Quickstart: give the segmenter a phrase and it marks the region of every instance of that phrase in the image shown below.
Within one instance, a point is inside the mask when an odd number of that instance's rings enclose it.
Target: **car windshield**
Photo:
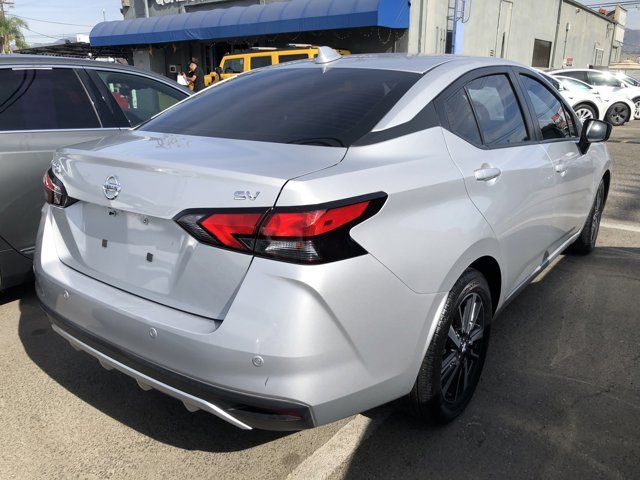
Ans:
[[[349,146],[372,129],[389,110],[421,76],[415,73],[386,70],[347,68],[276,68],[242,75],[199,94],[156,117],[142,126],[140,130],[177,134],[285,143],[309,144],[327,146]]]
[[[574,91],[590,92],[594,89],[592,87],[580,81],[570,78],[562,78],[562,82],[565,88],[569,90]]]

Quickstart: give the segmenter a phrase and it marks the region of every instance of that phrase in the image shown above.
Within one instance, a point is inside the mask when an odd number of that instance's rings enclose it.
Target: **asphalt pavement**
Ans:
[[[239,430],[204,412],[188,413],[180,403],[157,392],[139,390],[134,381],[117,372],[104,370],[90,356],[76,351],[52,331],[37,303],[31,284],[0,295],[0,478],[174,478],[250,479],[303,478],[412,478],[429,479],[452,478],[582,478],[623,479],[639,478],[640,433],[640,121],[616,129],[609,147],[615,159],[613,182],[596,251],[587,257],[561,256],[494,321],[488,357],[476,395],[463,416],[444,428],[425,428],[403,412],[401,406],[393,404],[317,429],[290,434]]]

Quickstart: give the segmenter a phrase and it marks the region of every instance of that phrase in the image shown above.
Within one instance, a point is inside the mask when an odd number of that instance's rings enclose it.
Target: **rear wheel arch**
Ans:
[[[499,302],[502,289],[502,272],[498,262],[493,256],[483,256],[472,263],[469,267],[479,271],[485,278],[489,286],[492,299],[492,307],[493,313],[495,313]]]

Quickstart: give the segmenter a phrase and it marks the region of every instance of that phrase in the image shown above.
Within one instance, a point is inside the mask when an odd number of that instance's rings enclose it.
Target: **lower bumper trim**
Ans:
[[[145,390],[153,388],[181,401],[189,411],[202,409],[242,429],[249,430],[253,428],[278,431],[293,431],[314,427],[311,411],[308,406],[278,399],[256,396],[225,389],[196,380],[152,363],[103,340],[79,327],[41,303],[43,309],[52,323],[53,330],[64,338],[75,348],[83,351],[97,359],[104,368],[115,369],[136,380],[139,386]]]

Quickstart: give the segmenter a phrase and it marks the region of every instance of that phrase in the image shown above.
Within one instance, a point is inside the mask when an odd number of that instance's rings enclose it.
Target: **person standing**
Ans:
[[[196,63],[192,61],[189,66],[189,70],[186,74],[183,73],[184,78],[193,86],[193,91],[196,92],[203,90],[205,88],[204,79],[204,74],[202,70]]]

